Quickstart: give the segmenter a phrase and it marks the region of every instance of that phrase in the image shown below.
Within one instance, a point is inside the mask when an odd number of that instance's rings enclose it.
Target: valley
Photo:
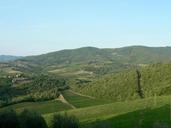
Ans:
[[[55,113],[73,115],[80,121],[81,128],[130,128],[134,127],[141,128],[153,127],[158,128],[161,124],[162,128],[171,126],[170,117],[171,87],[171,47],[155,47],[135,46],[131,46],[127,47],[112,49],[102,49],[91,47],[77,48],[79,49],[64,50],[41,55],[24,57],[8,62],[1,61],[0,66],[0,112],[3,112],[12,109],[19,113],[26,109],[38,112],[42,115],[49,127],[51,127],[51,121]]]

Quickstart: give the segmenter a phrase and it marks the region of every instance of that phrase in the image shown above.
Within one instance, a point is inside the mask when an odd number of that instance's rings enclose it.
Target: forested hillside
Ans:
[[[21,59],[24,61],[29,61],[33,63],[42,65],[47,66],[56,64],[60,65],[69,64],[76,64],[83,63],[85,64],[90,63],[88,64],[94,63],[98,64],[99,63],[104,63],[105,61],[109,61],[111,62],[116,61],[121,63],[125,62],[126,63],[136,64],[134,63],[141,64],[152,63],[157,62],[170,60],[171,59],[170,54],[171,56],[171,47],[154,47],[136,46],[129,46],[131,47],[127,47],[112,49],[101,49],[93,47],[85,47],[77,49],[68,50],[64,50],[50,53],[41,55],[39,56],[32,56]]]
[[[52,76],[40,75],[36,75],[38,76],[26,77],[20,77],[16,78],[0,77],[0,107],[12,104],[29,101],[40,101],[51,100],[57,98],[62,90],[68,89],[68,87],[64,79],[58,78]]]
[[[125,100],[130,99],[134,99],[141,98],[139,92],[137,72],[137,71],[136,67],[131,69],[120,73],[109,75],[104,76],[97,79],[95,81],[83,84],[76,83],[74,84],[78,86],[77,87],[73,86],[73,88],[82,93],[85,94],[93,96],[99,98],[111,99],[115,101]],[[171,64],[162,64],[158,63],[160,64],[154,64],[147,66],[139,68],[137,69],[140,73],[141,77],[140,78],[140,84],[142,92],[144,96],[144,98],[155,96],[166,95],[170,95],[171,93]]]
[[[12,70],[12,72],[16,72],[33,73],[48,73],[53,74],[64,77],[76,77],[74,78],[83,77],[90,78],[103,75],[122,71],[123,70],[128,69],[133,66],[143,66],[147,64],[155,63],[160,62],[169,62],[171,59],[170,54],[171,56],[171,47],[160,47],[154,48],[156,47],[134,46],[130,46],[132,47],[127,47],[112,49],[102,49],[91,47],[85,47],[77,49],[68,50],[64,50],[50,53],[36,56],[33,56],[25,57],[14,62],[8,63],[6,64],[5,68],[1,68],[2,70],[3,71],[8,72]]]
[[[0,63],[0,71],[1,77],[14,77],[17,75],[25,75],[31,78],[32,83],[27,83],[27,87],[32,91],[29,92],[32,97],[36,97],[38,101],[38,94],[41,100],[44,96],[45,99],[49,99],[57,97],[55,86],[50,85],[56,85],[54,78],[52,81],[48,80],[49,78],[42,77],[38,78],[40,74],[44,74],[59,78],[66,78],[66,80],[71,79],[71,81],[76,80],[75,84],[69,83],[68,85],[73,87],[82,93],[94,96],[100,98],[107,98],[112,99],[116,101],[119,100],[134,99],[139,98],[139,94],[136,92],[144,93],[140,95],[144,95],[146,97],[157,95],[163,95],[170,94],[170,68],[170,64],[154,64],[160,62],[165,63],[169,63],[171,59],[171,47],[157,47],[132,46],[130,47],[126,47],[114,49],[102,49],[91,47],[86,47],[77,49],[69,50],[64,50],[37,56],[33,56],[27,57],[8,63]],[[140,73],[141,77],[139,81],[141,85],[137,85],[137,73],[136,69],[138,69]],[[40,94],[32,90],[41,90],[42,94]],[[45,96],[45,91],[47,91],[48,96]],[[43,91],[44,88],[49,90]],[[33,76],[37,76],[35,80]],[[74,87],[76,84],[79,87]],[[52,93],[51,97],[49,94]]]

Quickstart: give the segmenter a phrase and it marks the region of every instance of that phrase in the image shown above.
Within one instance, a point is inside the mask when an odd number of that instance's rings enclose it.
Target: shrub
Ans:
[[[79,128],[80,126],[79,120],[74,116],[68,116],[66,113],[63,115],[58,114],[54,115],[54,116],[52,120],[52,128]]]
[[[20,115],[20,124],[21,128],[47,128],[47,127],[46,123],[44,119],[39,113],[32,111],[24,110]]]
[[[0,128],[18,128],[19,126],[19,122],[16,112],[12,110],[8,110],[10,111],[4,111],[0,113]]]

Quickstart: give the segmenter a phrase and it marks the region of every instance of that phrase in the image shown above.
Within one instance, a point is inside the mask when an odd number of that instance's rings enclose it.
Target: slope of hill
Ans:
[[[75,115],[81,122],[83,128],[135,128],[163,128],[167,128],[171,127],[170,119],[169,114],[170,109],[169,104],[170,104],[171,96],[159,96],[161,97],[152,98],[154,97],[144,99],[142,100],[129,101],[125,102],[119,102],[108,104],[89,107],[76,109],[61,112],[59,113],[64,113],[66,112],[70,115]],[[50,120],[52,119],[54,113],[49,113],[51,114],[45,114],[44,117],[50,127],[51,124]]]
[[[75,83],[73,86],[74,89],[84,94],[89,95],[100,98],[111,99],[115,101],[125,100],[130,99],[135,99],[140,98],[138,91],[138,87],[137,82],[138,81],[137,77],[137,73],[135,69],[130,69],[130,70],[115,74],[107,75],[99,78],[92,82],[87,83],[83,84]],[[141,85],[141,88],[145,97],[157,96],[164,95],[171,95],[171,64],[153,64],[148,66],[142,67],[139,70],[139,71],[141,75],[140,81]]]
[[[18,59],[19,59],[23,58],[20,56],[16,56],[4,55],[0,55],[0,62],[7,62],[14,61]]]
[[[87,77],[91,78],[97,76],[121,71],[125,69],[127,69],[133,65],[140,65],[161,62],[167,62],[171,60],[171,47],[154,47],[134,46],[130,46],[132,47],[127,47],[112,49],[102,49],[91,47],[85,47],[77,49],[68,50],[64,50],[50,53],[37,56],[31,56],[23,58],[12,63],[9,65],[11,66],[18,71],[25,72],[33,73],[34,72],[38,73],[43,72],[50,73],[58,75],[60,75],[63,77],[69,76],[70,77]]]
[[[65,65],[72,64],[89,63],[87,64],[96,63],[102,63],[106,61],[110,61],[112,62],[116,60],[121,63],[122,62],[134,64],[137,63],[137,64],[146,63],[151,63],[163,61],[171,60],[171,47],[155,47],[135,46],[129,46],[131,47],[127,47],[112,49],[101,49],[93,47],[85,47],[76,49],[68,50],[64,50],[50,53],[37,56],[32,56],[21,59],[24,61],[29,61],[33,63],[35,63],[46,66],[55,64],[62,65],[67,64]]]
[[[115,54],[115,59],[121,62],[135,64],[146,64],[160,62],[167,62],[171,60],[171,47],[153,47],[137,46],[132,46],[128,47],[118,48],[113,50],[113,54]]]

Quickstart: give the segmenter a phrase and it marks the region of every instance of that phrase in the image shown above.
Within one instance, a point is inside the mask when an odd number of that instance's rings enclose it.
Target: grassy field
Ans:
[[[61,102],[56,100],[57,101],[52,101],[36,102],[28,102],[20,103],[12,105],[6,107],[0,108],[0,112],[1,111],[12,109],[17,110],[15,111],[19,112],[25,109],[34,110],[41,113],[42,114],[51,113],[55,112],[62,111],[66,110],[71,109],[69,106]]]
[[[24,109],[29,109],[37,111],[41,113],[45,119],[48,125],[49,125],[54,113],[64,113],[66,112],[70,115],[74,115],[80,120],[82,128],[92,128],[90,127],[97,128],[154,128],[167,128],[171,127],[170,114],[170,108],[171,96],[152,97],[150,98],[142,99],[131,101],[120,102],[110,103],[107,101],[99,100],[83,96],[81,96],[70,91],[65,91],[64,90],[63,95],[68,102],[76,107],[76,109],[71,109],[68,105],[56,100],[52,101],[38,102],[28,102],[12,105],[2,108],[0,108],[0,111],[12,109],[12,108],[19,112],[23,110]],[[159,126],[162,125],[162,127]]]
[[[21,111],[24,109],[29,109],[37,111],[41,113],[42,114],[52,113],[62,111],[64,111],[72,108],[69,105],[65,104],[60,101],[56,100],[52,100],[54,101],[50,101],[34,102],[25,102],[12,105],[7,106],[2,108],[0,108],[0,112],[1,111],[8,109],[15,109],[15,110],[20,112]],[[75,94],[69,91],[64,91],[63,94],[65,98],[69,103],[73,105],[77,108],[92,106],[102,104],[109,103],[109,101],[94,99],[93,99],[86,97]]]
[[[160,123],[163,123],[168,126],[171,126],[171,122],[169,116],[170,116],[170,112],[169,105],[171,101],[171,96],[163,96],[161,97],[144,99],[142,100],[130,101],[124,102],[120,102],[102,105],[95,106],[70,110],[67,111],[68,114],[73,115],[80,119],[81,123],[82,123],[82,127],[86,127],[88,128],[92,126],[93,124],[96,125],[95,121],[103,122],[103,124],[106,124],[113,128],[131,128],[135,127],[139,128],[143,127],[144,128],[150,127],[149,128],[153,125],[160,125]],[[46,120],[48,124],[49,124],[53,114],[45,114],[44,117]]]
[[[73,93],[70,91],[66,91],[62,92],[62,93],[66,100],[77,108],[79,108],[91,106],[100,105],[110,103],[112,102],[107,100],[94,99],[89,97],[83,96]]]

